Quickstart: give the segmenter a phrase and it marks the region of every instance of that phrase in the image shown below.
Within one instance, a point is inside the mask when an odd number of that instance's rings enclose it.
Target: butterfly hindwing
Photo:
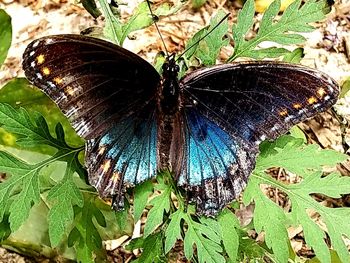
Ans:
[[[258,151],[256,146],[251,147],[239,137],[233,137],[219,127],[192,107],[184,108],[183,146],[182,149],[184,152],[182,162],[178,171],[179,180],[178,183],[186,189],[190,200],[196,202],[197,206],[197,210],[200,214],[211,215],[215,214],[227,204],[237,197],[245,186],[249,176],[255,166],[255,158]]]
[[[140,114],[134,114],[123,120],[114,124],[106,133],[95,139],[88,140],[86,146],[85,163],[87,167],[89,175],[89,181],[98,191],[101,196],[114,196],[114,208],[121,209],[124,205],[124,195],[126,187],[134,186],[156,175],[157,163],[156,149],[157,145],[157,131],[154,107],[153,103]]]
[[[23,56],[23,66],[27,78],[35,85],[45,92],[50,98],[54,100],[64,114],[68,117],[78,134],[87,139],[94,138],[109,129],[114,121],[118,121],[125,117],[143,109],[155,96],[160,77],[154,68],[147,62],[135,54],[109,42],[85,36],[75,35],[58,35],[46,37],[36,40],[29,44]]]
[[[191,73],[181,81],[188,103],[195,105],[196,109],[231,134],[257,144],[266,139],[274,139],[288,131],[291,126],[327,109],[335,103],[339,92],[337,83],[321,72],[308,68],[291,64],[272,62],[250,62],[220,65]]]

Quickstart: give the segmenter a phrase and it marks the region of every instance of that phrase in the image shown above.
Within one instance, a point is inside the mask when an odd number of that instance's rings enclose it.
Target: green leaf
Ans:
[[[344,154],[331,150],[324,150],[320,149],[318,145],[308,145],[304,146],[296,147],[292,144],[288,144],[283,148],[276,147],[269,153],[265,151],[265,156],[260,155],[257,159],[257,164],[256,171],[259,172],[259,171],[263,172],[265,169],[273,167],[283,167],[289,171],[299,175],[304,176],[314,170],[320,169],[320,167],[326,165],[333,166],[339,162],[343,161],[345,157]]]
[[[170,201],[171,187],[164,183],[163,179],[159,175],[157,178],[159,185],[157,185],[158,189],[158,190],[162,190],[161,194],[160,194],[156,196],[150,201],[150,205],[154,205],[153,206],[149,211],[145,225],[144,234],[145,237],[149,236],[159,225],[163,223],[163,216],[164,212],[169,212],[170,206]]]
[[[303,229],[306,242],[315,252],[318,258],[323,262],[330,262],[330,256],[329,252],[325,239],[325,231],[310,218],[307,212],[311,210],[317,212],[326,225],[327,231],[334,248],[343,262],[348,262],[350,257],[342,238],[342,236],[350,236],[350,227],[345,218],[350,215],[350,208],[328,208],[317,202],[312,196],[312,194],[319,193],[334,198],[339,198],[342,194],[346,194],[350,193],[350,178],[341,176],[337,174],[331,174],[322,178],[322,165],[334,165],[338,162],[345,160],[347,156],[330,150],[321,150],[315,145],[304,146],[301,139],[293,139],[289,136],[283,136],[269,147],[262,145],[263,152],[257,161],[256,169],[250,179],[247,187],[244,193],[243,200],[246,205],[253,200],[255,202],[254,225],[257,232],[265,231],[265,238],[267,246],[273,250],[276,257],[279,261],[286,261],[288,257],[288,240],[286,229],[289,225],[301,225]],[[286,213],[263,194],[260,188],[261,184],[269,185],[277,188],[287,194],[291,202],[291,216],[292,222],[286,219]],[[264,173],[264,170],[270,167],[283,167],[303,177],[303,180],[299,183],[288,185],[277,181]]]
[[[340,98],[344,98],[350,89],[350,78],[348,79],[346,79],[341,86],[341,91]]]
[[[280,0],[277,0],[272,3],[265,12],[260,24],[260,27],[256,36],[249,40],[245,40],[245,36],[253,22],[254,0],[248,0],[244,6],[238,17],[237,24],[233,26],[233,38],[235,43],[235,47],[233,55],[228,60],[229,63],[239,57],[246,57],[261,58],[268,57],[272,54],[263,50],[256,49],[259,44],[266,41],[274,42],[283,45],[300,44],[305,41],[304,37],[298,33],[314,31],[314,27],[309,24],[324,19],[324,8],[326,4],[326,0],[314,0],[306,1],[302,6],[300,0],[298,0],[289,5],[280,18],[277,21],[277,16],[280,9]],[[278,53],[272,53],[274,58]],[[281,53],[282,56],[288,53],[287,51],[285,54]]]
[[[97,7],[95,1],[96,0],[82,0],[81,2],[83,6],[95,19],[99,17],[101,14],[101,13]]]
[[[160,232],[149,236],[143,240],[142,244],[143,252],[139,258],[136,260],[132,262],[136,263],[158,263],[167,262],[163,254],[163,245],[162,238],[163,240],[162,233]]]
[[[199,8],[205,4],[207,0],[192,0],[191,3],[193,8]]]
[[[286,62],[298,64],[304,56],[304,49],[302,48],[297,48],[290,52],[284,55],[283,60],[284,61]]]
[[[11,45],[12,37],[12,32],[11,17],[2,9],[0,9],[0,66],[2,65],[5,60],[7,56],[8,51]]]
[[[168,253],[172,248],[175,244],[177,240],[182,238],[181,235],[181,221],[185,218],[185,214],[182,210],[178,210],[174,213],[170,215],[170,221],[166,229],[165,234],[166,239],[165,240],[165,253]]]
[[[240,229],[240,226],[238,220],[234,214],[230,211],[227,208],[220,213],[218,219],[222,232],[222,239],[225,250],[227,253],[231,261],[236,263],[239,244],[239,236],[236,230],[236,228]]]
[[[75,243],[75,247],[77,252],[77,260],[81,262],[94,262],[94,259],[97,254],[101,254],[102,244],[102,240],[93,220],[94,218],[98,224],[102,221],[97,218],[101,217],[101,213],[94,204],[93,199],[89,195],[84,201],[84,206],[77,211],[80,216],[76,224],[75,228],[73,228],[73,237],[71,237],[71,242]]]
[[[78,188],[74,183],[72,179],[73,174],[75,170],[73,163],[67,163],[66,173],[63,179],[49,191],[48,200],[53,203],[48,215],[49,227],[49,231],[50,241],[53,247],[57,246],[60,242],[63,236],[67,231],[67,227],[72,224],[74,219],[74,215],[73,206],[77,205],[82,208],[83,204],[83,198]]]
[[[152,182],[148,180],[136,186],[134,191],[135,195],[134,202],[134,218],[135,222],[139,220],[140,219],[144,209],[145,208],[149,197],[153,190],[153,186]]]
[[[277,258],[279,262],[287,262],[289,253],[288,250],[288,244],[289,240],[287,230],[285,226],[286,222],[286,216],[281,208],[279,207],[269,199],[261,192],[258,181],[257,177],[252,176],[246,189],[244,193],[244,203],[248,204],[247,200],[254,199],[255,204],[254,217],[254,226],[257,232],[258,233],[265,232],[265,241],[267,246],[272,249]]]
[[[101,11],[105,19],[104,36],[111,41],[118,45],[122,46],[122,42],[120,41],[122,37],[122,24],[118,17],[116,16],[111,8],[111,7],[106,0],[99,0]]]
[[[283,56],[285,56],[290,53],[290,51],[284,48],[280,48],[272,47],[271,48],[259,49],[258,53],[256,50],[248,51],[246,53],[247,57],[249,57],[260,60],[267,57],[270,58],[275,58]]]
[[[244,5],[242,9],[238,13],[237,19],[237,23],[232,26],[233,36],[235,47],[235,49],[243,45],[244,41],[245,41],[245,37],[249,29],[253,26],[254,22],[253,20],[255,12],[254,0],[247,0]]]
[[[222,255],[223,251],[221,245],[221,230],[218,223],[211,219],[207,219],[201,218],[201,223],[198,223],[193,220],[189,214],[185,215],[184,219],[188,226],[187,232],[186,232],[184,240],[184,249],[185,255],[188,260],[191,260],[193,256],[193,245],[196,245],[197,251],[198,259],[200,263],[224,263],[225,259]]]
[[[200,59],[203,65],[207,66],[216,64],[216,60],[222,47],[228,45],[229,41],[228,39],[224,39],[224,37],[227,33],[228,29],[228,22],[226,18],[222,23],[218,24],[225,15],[224,11],[219,11],[215,17],[211,19],[209,27],[204,34],[215,28],[208,36],[199,43],[199,47],[196,51],[195,56]]]
[[[51,133],[55,132],[56,124],[60,122],[63,126],[67,141],[69,145],[80,146],[84,145],[84,141],[78,136],[69,123],[67,119],[54,103],[53,101],[37,88],[30,85],[26,79],[22,78],[15,78],[7,83],[4,87],[0,89],[0,102],[9,104],[15,108],[22,107],[28,111],[30,116],[36,112],[40,112],[46,120]],[[46,148],[41,147],[39,145],[35,147],[31,146],[31,150],[35,150],[44,153],[52,154],[53,152]],[[15,135],[10,133],[10,135]]]

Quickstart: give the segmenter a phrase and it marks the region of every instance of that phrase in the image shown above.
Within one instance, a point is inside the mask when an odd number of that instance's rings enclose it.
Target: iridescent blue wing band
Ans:
[[[251,148],[240,138],[233,137],[219,127],[213,122],[201,114],[195,109],[189,107],[184,110],[184,128],[185,132],[184,141],[184,156],[180,168],[177,172],[179,176],[178,184],[187,190],[190,201],[196,202],[198,213],[207,215],[211,215],[215,214],[227,204],[237,197],[245,186],[249,176],[255,166],[255,160],[257,152],[257,148]]]
[[[152,103],[148,108],[145,109],[145,113],[131,116],[113,125],[111,129],[106,133],[95,139],[88,140],[86,144],[86,150],[85,163],[87,167],[89,175],[89,181],[99,192],[100,196],[114,196],[113,208],[120,209],[124,207],[124,196],[126,187],[134,186],[156,175],[157,165],[156,146],[157,148],[157,131],[155,113],[155,107]]]

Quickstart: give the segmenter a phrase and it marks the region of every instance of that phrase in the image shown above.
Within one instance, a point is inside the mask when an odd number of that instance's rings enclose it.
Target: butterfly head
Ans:
[[[175,55],[174,53],[166,58],[166,60],[162,67],[163,73],[163,78],[166,79],[168,78],[173,79],[177,79],[178,73],[180,69],[178,65],[176,64]]]

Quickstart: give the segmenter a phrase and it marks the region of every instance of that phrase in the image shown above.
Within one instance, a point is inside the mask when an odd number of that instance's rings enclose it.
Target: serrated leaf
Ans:
[[[237,23],[232,26],[233,37],[235,46],[236,48],[240,46],[241,46],[245,39],[245,37],[248,31],[253,25],[254,21],[253,20],[255,12],[254,1],[255,0],[249,0],[247,1],[246,1],[242,9],[238,13],[237,19]]]
[[[36,112],[40,112],[48,124],[50,133],[54,133],[56,124],[61,123],[65,132],[66,141],[71,145],[81,146],[84,145],[84,141],[78,136],[69,123],[67,119],[54,103],[54,102],[38,89],[30,85],[26,79],[22,78],[15,78],[8,82],[5,86],[0,89],[0,103],[9,104],[14,108],[23,107],[30,115]],[[37,147],[31,147],[29,150],[37,151],[42,153],[51,154],[53,153],[53,151],[38,145]],[[7,136],[15,136],[15,135],[7,132]],[[4,141],[0,139],[0,144]],[[14,146],[14,143],[9,146]]]
[[[253,18],[251,14],[252,10],[253,0],[248,0],[242,10],[241,14],[238,18],[237,25],[233,26],[233,36],[235,43],[235,47],[233,55],[228,60],[229,63],[239,57],[258,57],[255,53],[260,51],[255,48],[262,42],[269,41],[284,45],[299,44],[305,41],[305,38],[298,33],[305,32],[310,32],[314,30],[314,27],[309,24],[320,20],[324,18],[324,6],[326,5],[325,0],[316,0],[306,1],[302,6],[300,0],[298,0],[289,5],[278,21],[276,18],[280,9],[280,0],[274,1],[265,12],[260,24],[260,27],[255,37],[249,40],[245,40],[245,34],[249,28],[247,26],[253,24]],[[244,30],[240,30],[241,26]],[[248,7],[245,9],[246,4]]]
[[[185,255],[188,260],[191,260],[193,256],[193,245],[196,245],[197,251],[198,259],[200,263],[224,263],[225,259],[222,255],[221,238],[217,231],[222,232],[218,229],[213,229],[210,227],[211,219],[207,222],[204,219],[202,225],[192,220],[191,216],[187,213],[184,219],[188,226],[187,232],[186,232],[184,240],[184,247]]]
[[[78,241],[75,245],[77,252],[77,260],[81,262],[93,262],[96,255],[101,253],[102,245],[102,240],[100,235],[94,223],[93,219],[102,215],[100,214],[97,215],[97,210],[92,201],[93,201],[91,197],[87,197],[89,198],[85,199],[84,206],[80,210],[80,219],[81,220],[77,221],[76,228],[79,232],[79,236],[77,233],[73,233],[75,237],[80,237]],[[97,223],[102,220],[97,220],[96,219]]]
[[[239,245],[239,236],[237,232],[236,231],[236,227],[239,228],[239,224],[238,220],[232,212],[230,212],[227,208],[220,213],[218,219],[222,232],[222,239],[225,250],[229,257],[232,262],[236,262]]]
[[[33,171],[29,171],[21,180],[22,188],[20,193],[14,196],[15,200],[12,204],[10,208],[10,214],[9,218],[11,229],[14,233],[24,222],[28,218],[30,210],[34,204],[38,203],[40,199],[40,193],[38,179],[38,170],[33,168]]]
[[[257,159],[257,165],[256,171],[263,171],[268,168],[275,167],[282,167],[286,169],[291,172],[295,173],[301,176],[306,176],[311,170],[321,169],[321,166],[327,165],[332,166],[346,159],[345,155],[335,151],[331,150],[322,150],[316,145],[310,145],[298,147],[295,147],[291,144],[287,144],[283,149],[279,148],[274,148],[274,150],[278,152],[265,156],[260,155]]]
[[[260,189],[259,185],[264,184],[273,186],[286,193],[290,199],[291,203],[291,213],[293,222],[288,224],[299,225],[303,227],[306,242],[315,252],[318,258],[323,262],[330,262],[330,256],[325,239],[325,232],[309,216],[307,212],[311,210],[317,212],[326,225],[327,232],[332,241],[332,245],[338,253],[341,259],[345,262],[349,261],[350,257],[342,238],[342,236],[350,236],[350,228],[344,219],[350,215],[350,209],[346,208],[331,208],[325,207],[316,201],[310,194],[318,193],[335,198],[339,197],[350,192],[350,179],[336,174],[331,174],[322,178],[322,165],[326,164],[331,165],[346,159],[346,156],[334,151],[326,150],[321,150],[312,145],[304,146],[302,144],[296,143],[292,148],[293,140],[285,135],[274,144],[274,149],[263,147],[267,150],[257,163],[257,168],[251,177],[248,185],[244,193],[243,200],[245,205],[254,200],[255,204],[254,223],[257,232],[264,230],[266,237],[266,243],[274,252],[278,260],[286,260],[287,254],[283,252],[286,248],[288,240],[284,232],[288,223],[282,210],[263,194]],[[269,166],[263,161],[269,159],[271,161],[270,165],[275,166],[288,167],[287,169],[304,176],[302,182],[289,185],[279,182],[262,172]],[[282,144],[277,142],[281,140]],[[272,161],[271,157],[276,159]],[[284,233],[282,237],[280,233]],[[313,170],[317,172],[310,172]]]
[[[206,66],[215,64],[219,53],[222,47],[228,45],[229,41],[228,39],[223,39],[227,33],[228,29],[228,23],[227,18],[219,24],[220,20],[224,18],[225,14],[223,11],[219,11],[218,14],[211,19],[209,27],[205,33],[211,31],[215,26],[215,29],[200,42],[195,54],[195,56],[200,59],[202,64]]]
[[[136,260],[132,262],[139,263],[161,263],[166,262],[163,252],[162,233],[160,232],[155,234],[151,235],[144,239],[142,243],[143,247],[143,251],[142,255]]]
[[[165,234],[165,253],[168,253],[172,248],[175,244],[177,240],[182,238],[181,235],[181,222],[184,218],[185,217],[185,213],[178,209],[175,213],[171,214],[170,219],[170,221],[166,229]]]
[[[163,216],[164,212],[169,212],[170,206],[170,200],[171,188],[165,185],[159,187],[165,188],[161,194],[157,196],[154,197],[150,202],[150,204],[154,206],[149,210],[149,212],[147,218],[146,225],[145,223],[144,236],[146,237],[150,235],[163,221]]]
[[[149,197],[153,190],[153,185],[151,181],[146,181],[136,186],[134,191],[135,195],[134,202],[134,218],[135,222],[139,220],[140,219],[144,209],[145,208]]]
[[[12,37],[12,32],[11,17],[2,9],[0,9],[0,66],[2,65],[5,60],[7,56],[8,51],[11,45]]]
[[[74,215],[73,206],[77,205],[82,208],[83,204],[83,200],[82,195],[77,187],[73,182],[72,178],[74,171],[71,162],[66,169],[66,174],[62,181],[53,187],[49,192],[48,196],[48,200],[53,203],[48,215],[49,227],[49,235],[52,246],[57,246],[60,242],[63,236],[67,231],[67,227],[72,223],[74,219]]]
[[[258,234],[263,231],[265,232],[265,241],[267,246],[272,249],[278,260],[278,262],[287,262],[289,253],[288,250],[288,244],[289,240],[287,230],[285,226],[286,222],[286,216],[281,208],[279,207],[264,195],[259,188],[258,179],[252,176],[246,189],[244,193],[244,202],[246,205],[250,202],[246,200],[254,199],[255,204],[254,217],[254,226]]]

